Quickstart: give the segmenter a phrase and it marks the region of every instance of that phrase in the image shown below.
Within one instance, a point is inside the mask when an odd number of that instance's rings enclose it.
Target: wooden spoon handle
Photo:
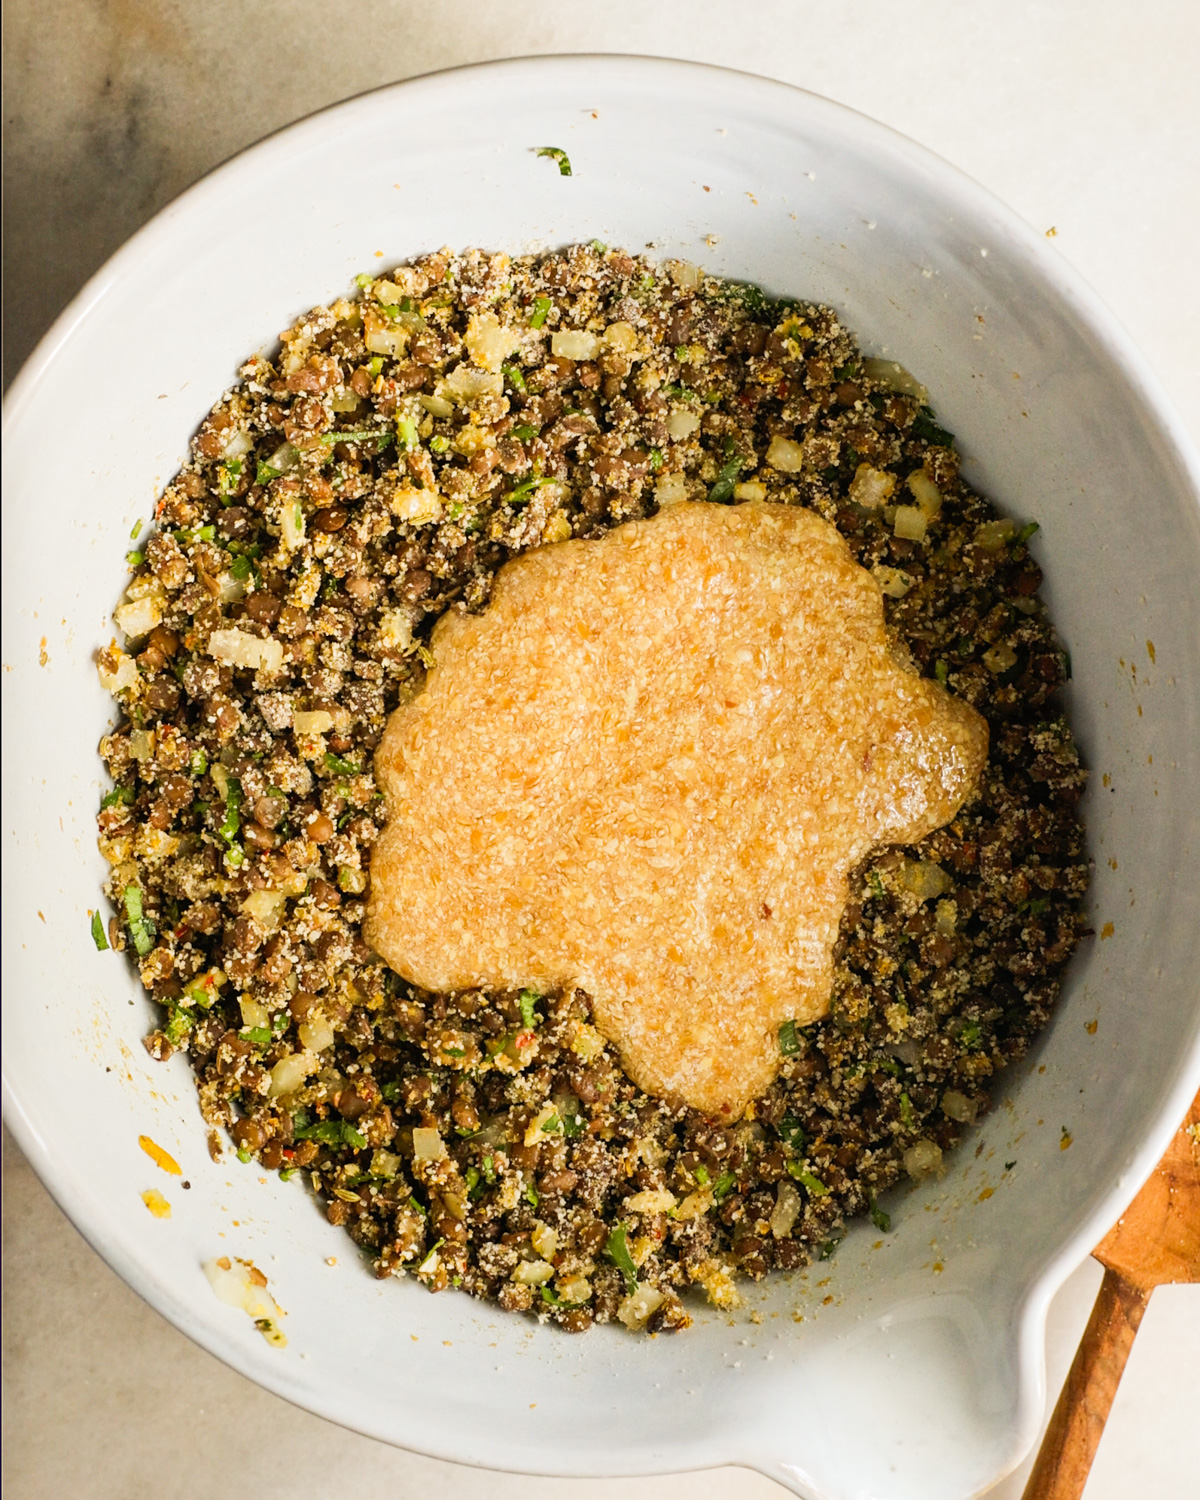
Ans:
[[[1056,1405],[1022,1500],[1080,1500],[1137,1330],[1149,1301],[1149,1291],[1139,1292],[1111,1270],[1106,1270],[1089,1322]]]

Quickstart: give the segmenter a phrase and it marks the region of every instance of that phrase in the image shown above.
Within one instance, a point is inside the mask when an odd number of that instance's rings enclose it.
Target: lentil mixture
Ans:
[[[1007,520],[960,478],[956,450],[911,374],[863,355],[832,311],[593,244],[539,257],[444,251],[360,284],[355,296],[309,312],[284,334],[278,356],[252,358],[208,417],[128,560],[133,577],[114,618],[128,640],[99,652],[98,669],[122,716],[100,747],[114,780],[98,816],[113,916],[92,918],[96,946],[129,950],[162,1015],[146,1046],[157,1059],[188,1052],[215,1155],[227,1130],[242,1160],[304,1177],[382,1276],[412,1274],[434,1292],[452,1285],[575,1331],[612,1320],[656,1332],[686,1327],[689,1287],[724,1309],[737,1303],[736,1281],[831,1255],[847,1219],[867,1212],[887,1231],[879,1196],[902,1178],[928,1175],[989,1105],[989,1089],[1049,1019],[1065,964],[1083,933],[1088,868],[1076,805],[1086,777],[1055,693],[1070,671],[1038,593],[1042,575],[1027,546],[1035,526]],[[421,689],[432,625],[447,609],[484,610],[494,574],[514,554],[650,515],[663,505],[700,501],[805,505],[834,524],[880,583],[896,648],[987,718],[990,756],[976,793],[952,822],[912,847],[879,849],[856,870],[841,926],[830,1015],[810,1026],[782,1025],[778,1077],[732,1126],[639,1091],[593,1024],[584,992],[421,993],[385,966],[360,935],[372,852],[382,814],[371,759],[392,708]]]

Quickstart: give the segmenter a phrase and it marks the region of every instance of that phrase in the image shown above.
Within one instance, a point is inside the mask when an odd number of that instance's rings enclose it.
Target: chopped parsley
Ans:
[[[789,1162],[787,1168],[789,1175],[797,1181],[814,1197],[821,1197],[829,1195],[830,1189],[810,1171],[797,1162]]]
[[[571,164],[566,152],[560,148],[554,147],[536,148],[535,154],[539,157],[549,158],[557,164],[560,175],[568,177],[572,175]]]
[[[532,497],[534,491],[541,487],[556,482],[551,478],[533,478],[518,485],[502,498],[505,503],[516,505],[527,503]]]
[[[933,410],[925,405],[912,422],[910,430],[913,435],[931,445],[953,447],[955,442],[954,434],[935,423]]]
[[[733,1172],[726,1170],[721,1173],[713,1184],[712,1189],[714,1199],[719,1202],[725,1198],[736,1185],[736,1178]]]
[[[363,1150],[367,1144],[365,1137],[346,1120],[326,1120],[294,1129],[294,1137],[298,1140],[311,1140],[331,1146],[344,1145]]]
[[[227,843],[232,844],[241,826],[240,812],[243,796],[240,782],[233,778],[229,778],[226,791],[224,818],[218,829],[219,836]]]
[[[877,1201],[875,1193],[871,1192],[869,1196],[870,1210],[870,1216],[877,1229],[884,1233],[890,1232],[891,1227],[891,1215],[879,1207]]]
[[[526,1029],[532,1029],[540,1023],[541,1017],[533,1008],[540,997],[536,991],[529,989],[524,989],[520,992],[518,1001],[522,1022]]]
[[[156,930],[154,922],[144,914],[142,889],[135,883],[130,883],[124,888],[123,901],[126,917],[126,924],[138,956],[145,956],[153,949]]]
[[[736,454],[727,459],[710,490],[707,497],[710,503],[725,503],[732,498],[737,477],[746,465],[746,459]]]
[[[627,1293],[631,1295],[638,1289],[637,1268],[628,1247],[626,1228],[618,1223],[609,1234],[605,1247],[605,1254],[623,1275]]]
[[[324,757],[326,767],[339,775],[354,775],[358,774],[360,767],[355,761],[339,756],[327,750]]]

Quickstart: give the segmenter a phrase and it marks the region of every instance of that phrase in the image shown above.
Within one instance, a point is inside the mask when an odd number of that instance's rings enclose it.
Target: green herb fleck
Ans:
[[[963,1025],[959,1032],[959,1039],[963,1046],[970,1049],[978,1048],[981,1042],[982,1031],[979,1023],[972,1021]]]
[[[511,429],[511,436],[523,442],[535,439],[539,433],[539,429],[531,424],[525,423],[518,425]]]
[[[557,165],[561,176],[572,176],[571,163],[565,151],[560,148],[552,147],[536,148],[536,156],[552,159]]]
[[[514,364],[504,364],[501,371],[515,390],[525,392],[527,388],[524,376],[519,367]]]
[[[802,1151],[806,1141],[806,1133],[798,1120],[792,1116],[785,1116],[776,1127],[780,1138],[792,1151]]]
[[[881,875],[875,870],[871,870],[868,874],[867,881],[872,896],[876,899],[885,899],[886,892]]]
[[[701,1163],[696,1166],[693,1176],[695,1180],[699,1185],[704,1186],[708,1184],[710,1180],[710,1175],[705,1165]]]
[[[797,1055],[800,1051],[802,1043],[798,1033],[795,1020],[791,1019],[782,1023],[778,1030],[779,1050],[785,1056]]]
[[[145,956],[154,948],[155,925],[153,921],[144,915],[142,891],[137,884],[132,882],[124,887],[123,900],[128,928],[136,950],[139,956]]]
[[[367,1143],[365,1137],[348,1122],[343,1120],[327,1120],[314,1124],[294,1130],[294,1138],[300,1140],[312,1140],[332,1146],[345,1145],[358,1149],[364,1149]]]
[[[605,1247],[605,1254],[623,1275],[627,1293],[631,1296],[637,1289],[637,1268],[628,1247],[627,1234],[624,1225],[618,1223],[609,1234]]]
[[[323,434],[320,439],[322,443],[332,446],[340,442],[357,443],[372,441],[378,442],[382,448],[390,445],[394,437],[392,431],[385,429],[365,429],[328,432]]]
[[[360,273],[354,277],[357,286],[364,290],[373,284],[374,277],[367,273]]]
[[[840,1244],[840,1239],[831,1239],[822,1243],[818,1257],[819,1261],[826,1261],[830,1259]]]
[[[227,843],[232,843],[240,828],[240,809],[244,798],[239,780],[230,777],[227,785],[225,803],[225,814],[218,831],[219,835]]]
[[[397,419],[397,438],[399,445],[406,450],[414,449],[418,444],[417,424],[410,418],[402,417]]]
[[[537,297],[534,302],[534,310],[530,320],[530,328],[540,329],[544,324],[552,306],[552,300],[547,297]]]
[[[1030,538],[1040,530],[1039,522],[1031,521],[1024,524],[1019,530],[1016,535],[1016,543],[1021,544],[1026,543]]]
[[[790,1161],[787,1166],[788,1173],[805,1188],[814,1197],[828,1196],[830,1190],[821,1180],[799,1163]]]
[[[367,369],[368,373],[373,379],[378,378],[382,371],[384,364],[384,360],[383,356],[375,356],[368,362]]]
[[[911,1128],[915,1122],[915,1118],[911,1100],[907,1092],[902,1091],[900,1095],[900,1116],[903,1124]]]
[[[194,1028],[195,1018],[193,1012],[182,1006],[174,1005],[169,1008],[169,1018],[163,1034],[171,1045],[178,1046],[184,1043]]]
[[[724,464],[708,494],[708,500],[712,503],[725,503],[732,497],[737,476],[746,465],[746,460],[739,456],[734,456]]]
[[[891,1226],[891,1216],[878,1206],[875,1193],[871,1192],[869,1196],[870,1210],[870,1216],[877,1229],[884,1233],[890,1232]]]
[[[562,1121],[556,1113],[552,1113],[540,1126],[540,1133],[563,1133],[563,1128]]]
[[[117,785],[101,799],[101,809],[105,810],[117,805],[132,806],[136,798],[135,788],[129,786]]]
[[[940,683],[944,685],[948,681],[949,670],[948,663],[943,659],[939,659],[935,662],[934,673],[935,679]]]
[[[954,434],[939,426],[935,421],[932,409],[924,406],[913,421],[910,430],[912,434],[929,444],[948,447],[953,447],[955,442]]]
[[[429,445],[432,451],[436,453],[443,453],[449,449],[449,440],[444,436],[439,434],[431,437]]]
[[[251,577],[252,565],[249,557],[242,555],[233,558],[229,570],[231,577],[240,582],[245,582]]]
[[[736,1184],[736,1178],[733,1172],[726,1170],[721,1173],[713,1184],[713,1196],[716,1201],[722,1201],[732,1191]]]
[[[282,470],[274,467],[263,460],[259,459],[256,466],[256,485],[264,486],[282,475]]]
[[[532,1182],[525,1186],[523,1197],[530,1203],[532,1207],[537,1208],[540,1201],[540,1196]]]
[[[206,752],[202,749],[196,749],[190,757],[189,766],[190,775],[201,777],[207,772],[209,763]]]
[[[523,989],[520,993],[518,1001],[523,1024],[526,1029],[532,1029],[539,1024],[541,1017],[535,1012],[534,1007],[540,997],[536,991],[529,989]]]
[[[274,1038],[272,1030],[267,1027],[243,1027],[239,1033],[258,1048],[265,1048],[269,1046]]]
[[[103,922],[99,911],[94,911],[91,916],[90,928],[93,941],[97,950],[102,952],[107,950],[109,946],[105,933]]]
[[[662,450],[656,447],[650,448],[650,467],[653,472],[657,472],[661,470],[664,460],[664,455]]]
[[[339,756],[327,750],[324,757],[324,761],[327,768],[340,775],[354,775],[358,774],[360,767],[355,761]]]
[[[515,505],[528,503],[536,489],[555,482],[552,478],[533,478],[518,485],[502,498],[505,503]]]

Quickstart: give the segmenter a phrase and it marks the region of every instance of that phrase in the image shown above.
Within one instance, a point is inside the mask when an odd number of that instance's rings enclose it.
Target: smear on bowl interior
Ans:
[[[164,1015],[146,1043],[156,1057],[189,1052],[204,1117],[249,1161],[304,1176],[380,1273],[460,1288],[577,1331],[610,1319],[654,1331],[686,1326],[689,1289],[731,1306],[737,1281],[831,1254],[844,1225],[902,1177],[929,1174],[988,1104],[991,1081],[1046,1023],[1080,932],[1087,869],[1076,805],[1085,777],[1055,693],[1070,670],[1042,603],[1031,534],[972,490],[921,386],[898,364],[866,359],[831,310],[591,244],[539,258],[445,251],[375,279],[288,329],[276,358],[253,357],[207,419],[128,561],[133,575],[98,667],[123,716],[100,746],[115,780],[100,809],[114,948],[130,950]]]

